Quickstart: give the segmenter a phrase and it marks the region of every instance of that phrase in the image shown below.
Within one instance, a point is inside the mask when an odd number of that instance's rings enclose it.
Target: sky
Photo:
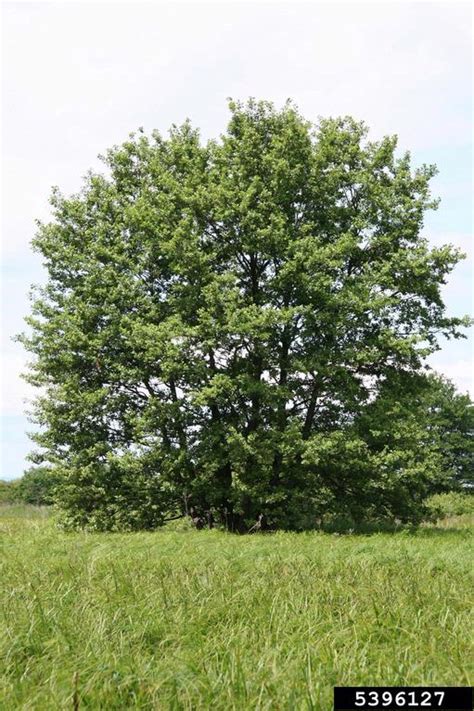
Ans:
[[[244,100],[251,96],[281,104],[291,97],[307,120],[317,121],[319,116],[351,115],[368,123],[372,140],[396,132],[401,150],[411,150],[414,165],[434,162],[440,171],[432,184],[434,194],[442,199],[438,211],[427,214],[423,234],[435,244],[451,243],[462,248],[469,258],[457,266],[443,292],[450,315],[473,313],[472,162],[472,11],[470,3],[442,2],[341,3],[297,2],[224,2],[215,3],[4,2],[2,8],[2,171],[1,347],[2,351],[0,414],[1,479],[19,478],[28,465],[24,459],[32,446],[26,434],[33,428],[26,415],[33,390],[20,378],[29,358],[11,336],[23,330],[30,285],[45,281],[40,259],[29,247],[37,219],[48,220],[50,187],[57,184],[65,194],[76,191],[88,169],[101,170],[97,156],[138,128],[163,131],[189,118],[205,139],[221,135],[229,118],[227,97]],[[473,393],[473,338],[446,342],[429,362],[455,382],[461,391]]]

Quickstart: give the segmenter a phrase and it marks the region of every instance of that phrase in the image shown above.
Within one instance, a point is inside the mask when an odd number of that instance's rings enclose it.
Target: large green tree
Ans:
[[[35,410],[39,425],[37,461],[53,469],[60,479],[56,494],[71,524],[110,528],[154,527],[170,515],[189,514],[196,522],[215,521],[239,532],[257,526],[298,528],[313,525],[316,517],[342,501],[359,512],[370,491],[370,505],[377,505],[377,493],[384,491],[383,506],[390,515],[406,514],[407,491],[414,476],[421,497],[440,473],[427,452],[415,462],[399,460],[387,443],[376,458],[366,456],[370,442],[355,430],[365,409],[378,398],[385,382],[419,372],[425,357],[437,347],[437,335],[458,336],[463,319],[447,318],[439,289],[461,255],[451,245],[433,249],[421,234],[424,212],[435,205],[428,188],[435,167],[411,168],[409,153],[396,157],[396,137],[369,143],[365,126],[349,118],[324,120],[313,127],[288,103],[280,112],[267,102],[230,103],[231,119],[222,139],[203,144],[190,124],[172,128],[168,137],[140,133],[105,155],[106,175],[89,175],[81,192],[69,198],[53,192],[54,221],[40,226],[33,245],[43,256],[49,281],[34,294],[30,334],[22,339],[36,358],[29,379],[43,389]]]

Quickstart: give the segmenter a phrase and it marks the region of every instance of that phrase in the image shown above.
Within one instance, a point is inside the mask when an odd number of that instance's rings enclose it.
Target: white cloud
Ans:
[[[448,362],[442,361],[433,366],[435,370],[449,378],[456,386],[460,392],[464,393],[468,392],[474,399],[474,360],[461,359],[460,360]]]
[[[220,135],[228,118],[226,98],[266,97],[280,104],[291,96],[309,120],[322,115],[351,114],[368,122],[373,139],[388,133],[399,133],[399,146],[436,163],[438,150],[463,152],[471,136],[472,31],[470,6],[462,3],[399,3],[200,2],[191,3],[109,2],[57,3],[5,3],[3,7],[3,259],[8,268],[3,306],[4,340],[22,329],[29,283],[42,279],[38,261],[30,256],[29,244],[35,230],[34,218],[48,219],[47,199],[53,183],[67,193],[77,190],[87,169],[100,167],[96,156],[140,126],[163,131],[189,116],[206,137]],[[473,254],[469,225],[459,217],[458,203],[466,214],[472,191],[452,159],[435,185],[444,198],[439,211],[430,220],[432,241],[460,243]],[[20,347],[6,343],[3,368],[4,382],[3,406],[8,413],[20,413],[29,387],[18,378],[26,359]],[[445,292],[451,308],[461,313],[468,300],[470,274],[466,265],[459,267]],[[466,343],[450,344],[442,369],[448,374],[455,370],[460,383],[466,383]],[[453,235],[435,227],[444,221]]]
[[[4,248],[17,254],[26,248],[33,231],[33,218],[47,214],[46,200],[51,184],[59,184],[67,191],[77,189],[86,170],[97,163],[96,155],[140,125],[166,130],[173,121],[181,122],[189,114],[208,136],[220,133],[227,119],[226,96],[242,98],[252,95],[282,102],[289,96],[295,99],[307,117],[350,113],[367,120],[375,135],[397,132],[402,146],[417,149],[438,144],[456,144],[470,134],[471,114],[462,104],[470,74],[469,8],[450,4],[286,3],[227,4],[203,3],[193,5],[141,3],[127,4],[73,3],[11,4],[5,6],[4,71],[5,173],[5,202],[8,221]]]
[[[22,415],[29,410],[32,399],[38,394],[36,389],[23,380],[21,375],[26,372],[27,366],[27,359],[20,353],[2,353],[1,409],[2,416],[10,417]]]

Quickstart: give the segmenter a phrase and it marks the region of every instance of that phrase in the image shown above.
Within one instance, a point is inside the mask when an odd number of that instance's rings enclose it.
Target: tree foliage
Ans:
[[[391,386],[409,393],[427,355],[437,348],[437,335],[458,336],[465,320],[447,317],[439,289],[462,255],[449,245],[433,249],[421,234],[425,210],[436,206],[428,190],[434,167],[411,168],[409,153],[397,157],[395,136],[370,143],[365,125],[350,118],[322,120],[316,127],[304,120],[290,103],[278,112],[270,103],[251,101],[244,105],[231,102],[229,127],[220,140],[203,143],[189,123],[171,129],[169,136],[137,134],[105,155],[106,175],[89,174],[80,193],[66,198],[56,189],[52,197],[54,220],[40,227],[33,246],[42,254],[49,278],[45,286],[34,293],[30,335],[22,339],[35,358],[29,379],[43,390],[35,409],[39,425],[37,462],[47,462],[61,479],[57,494],[71,524],[110,528],[155,527],[171,512],[245,531],[252,526],[297,528],[310,527],[321,512],[341,505],[361,515],[369,508],[411,518],[411,501],[427,495],[443,476],[437,451],[421,446],[427,433],[421,424],[393,409]],[[380,417],[379,435],[366,422]]]

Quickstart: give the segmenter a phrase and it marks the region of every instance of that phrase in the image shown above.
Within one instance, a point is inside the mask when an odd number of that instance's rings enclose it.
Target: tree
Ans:
[[[29,335],[21,338],[35,358],[29,380],[44,390],[36,405],[38,462],[45,462],[61,477],[57,496],[71,524],[105,528],[137,528],[158,526],[170,512],[190,514],[196,522],[215,522],[243,532],[254,526],[300,528],[313,525],[315,517],[345,497],[363,510],[366,490],[383,476],[364,466],[365,445],[346,434],[389,377],[419,372],[425,357],[437,347],[437,334],[458,337],[465,319],[447,317],[439,288],[462,255],[450,245],[431,249],[421,232],[425,210],[436,207],[428,189],[434,166],[411,169],[409,153],[397,158],[395,136],[369,143],[365,125],[350,118],[322,120],[316,128],[302,118],[289,102],[280,112],[269,103],[250,100],[246,105],[230,102],[231,120],[223,139],[203,144],[189,123],[172,128],[168,138],[140,133],[105,155],[106,175],[89,174],[80,193],[66,199],[57,189],[52,195],[53,222],[40,226],[33,245],[43,256],[49,278],[45,286],[34,293]],[[387,453],[383,479],[398,478],[398,466],[390,465]],[[356,459],[361,465],[348,490],[344,484]],[[395,516],[400,496],[384,504]],[[330,470],[321,463],[321,449],[331,461]]]
[[[470,491],[474,485],[474,405],[469,395],[458,393],[454,385],[446,378],[431,375],[427,382],[427,387],[423,390],[421,404],[422,409],[421,416],[426,412],[429,431],[433,438],[437,436],[438,446],[443,458],[443,471],[448,475],[446,485],[443,490],[451,490]]]
[[[443,492],[462,489],[473,480],[474,466],[474,408],[468,395],[460,395],[448,380],[432,373],[409,373],[401,371],[389,374],[377,389],[377,396],[363,407],[345,433],[344,443],[356,441],[362,454],[359,462],[355,456],[349,457],[348,465],[352,479],[359,466],[358,477],[359,484],[364,472],[368,472],[363,499],[356,488],[355,496],[340,496],[339,505],[341,512],[356,519],[371,518],[387,518],[393,513],[403,521],[417,522],[428,512],[425,503],[428,496]]]

